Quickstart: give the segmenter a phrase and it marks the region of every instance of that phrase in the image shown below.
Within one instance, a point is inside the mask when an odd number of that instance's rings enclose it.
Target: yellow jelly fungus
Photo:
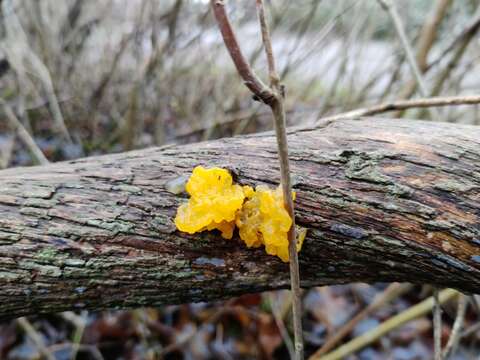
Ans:
[[[283,204],[283,195],[281,187],[272,190],[265,186],[258,186],[254,192],[247,195],[247,200],[241,210],[237,213],[236,224],[238,226],[240,238],[246,243],[248,247],[258,247],[264,245],[267,253],[271,255],[276,255],[286,262],[289,260],[288,249],[288,231],[292,225],[292,221]],[[298,252],[301,248],[306,232],[300,233],[299,239],[297,242],[297,250]],[[295,192],[292,197],[295,198]]]
[[[233,184],[232,177],[227,170],[219,168],[206,169],[198,165],[193,171],[191,176],[186,185],[186,190],[191,196],[188,203],[181,205],[178,209],[175,223],[178,229],[191,234],[206,230],[219,230],[224,238],[231,239],[236,225],[238,227],[241,240],[249,247],[259,247],[264,245],[267,253],[271,255],[275,255],[285,262],[289,261],[288,244],[288,231],[293,223],[284,206],[281,186],[274,190],[260,184],[255,190],[249,186],[242,186]],[[297,251],[300,251],[306,235],[306,229],[297,227]],[[291,192],[294,200],[295,193]]]
[[[188,203],[181,205],[178,209],[175,221],[176,227],[181,231],[192,234],[200,231],[217,229],[221,231],[223,237],[230,239],[233,235],[235,215],[238,210],[242,207],[245,197],[243,189],[240,185],[234,185],[230,174],[227,170],[219,168],[206,169],[198,165],[193,171],[186,185],[186,190],[191,196]]]

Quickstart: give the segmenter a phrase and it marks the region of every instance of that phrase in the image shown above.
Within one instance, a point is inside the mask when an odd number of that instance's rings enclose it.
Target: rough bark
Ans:
[[[180,146],[169,146],[106,156],[88,158],[38,167],[9,169],[0,172],[0,318],[73,309],[125,308],[219,299],[244,293],[289,287],[288,265],[258,249],[248,249],[236,240],[223,240],[216,232],[191,235],[176,232],[173,220],[177,207],[187,196],[168,193],[165,185],[171,180],[190,173],[195,165],[228,167],[233,170],[241,184],[278,186],[279,172],[274,135],[267,133]],[[354,282],[396,281],[432,284],[480,293],[480,127],[413,121],[370,119],[325,122],[308,129],[290,129],[289,138],[296,203],[297,223],[309,229],[300,257],[302,286],[308,286]]]

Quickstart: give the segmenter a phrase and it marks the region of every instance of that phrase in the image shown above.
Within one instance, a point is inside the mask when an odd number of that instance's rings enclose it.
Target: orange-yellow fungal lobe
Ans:
[[[250,193],[244,205],[237,215],[236,224],[239,229],[240,238],[250,247],[257,247],[263,244],[268,254],[277,256],[286,262],[289,260],[288,249],[288,231],[292,224],[292,220],[284,207],[282,190],[280,186],[276,190],[272,190],[265,186],[258,186],[255,192]],[[295,199],[295,192],[291,196]],[[297,251],[302,247],[297,246]]]
[[[235,222],[233,221],[229,222],[225,221],[223,221],[219,223],[213,222],[208,225],[207,224],[206,230],[213,230],[217,229],[221,232],[221,236],[226,239],[230,239],[233,237],[233,233],[235,228]]]
[[[186,185],[186,189],[191,197],[188,203],[181,205],[178,209],[175,223],[178,229],[191,234],[205,230],[220,230],[223,238],[231,239],[236,225],[238,227],[241,240],[249,247],[259,247],[264,244],[267,254],[278,256],[285,262],[289,261],[288,244],[288,232],[292,224],[292,220],[284,207],[282,187],[273,190],[261,185],[254,190],[251,186],[242,186],[233,184],[232,177],[227,170],[219,168],[206,169],[198,165],[193,171],[191,176]],[[306,233],[306,229],[297,228],[297,252],[301,249]],[[294,191],[291,196],[295,199]]]
[[[175,223],[179,230],[191,234],[205,230],[210,230],[217,229],[221,231],[224,238],[232,238],[234,227],[235,214],[242,206],[245,196],[242,186],[234,185],[231,175],[227,170],[219,168],[206,169],[198,165],[193,171],[191,176],[186,185],[186,190],[191,196],[187,204],[183,204],[178,208]]]

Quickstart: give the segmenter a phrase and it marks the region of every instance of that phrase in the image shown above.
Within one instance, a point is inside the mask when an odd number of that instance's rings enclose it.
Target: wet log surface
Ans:
[[[9,169],[0,172],[0,318],[68,310],[136,307],[220,299],[245,293],[289,287],[288,265],[258,249],[248,249],[236,240],[224,240],[215,232],[190,235],[176,231],[173,221],[177,206],[186,199],[186,194],[176,195],[167,191],[166,183],[189,172],[197,165],[232,168],[240,184],[278,186],[279,172],[275,139],[272,132],[181,146],[169,146],[106,156],[88,158],[38,167]],[[480,292],[480,128],[455,124],[370,118],[322,123],[308,129],[290,129],[289,138],[296,199],[297,223],[309,229],[300,257],[302,286],[308,286],[354,282],[398,281],[435,284],[468,292]]]

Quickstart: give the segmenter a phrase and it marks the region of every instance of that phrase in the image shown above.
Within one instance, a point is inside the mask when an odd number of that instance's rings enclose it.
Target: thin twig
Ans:
[[[290,338],[287,330],[284,323],[282,311],[280,305],[276,299],[273,293],[269,293],[269,299],[273,317],[282,337],[282,338],[287,349],[291,360],[295,357],[295,351],[294,346]]]
[[[480,95],[467,95],[463,96],[439,97],[424,98],[396,101],[384,103],[379,105],[375,105],[371,107],[363,108],[319,119],[323,121],[330,121],[354,118],[365,116],[369,116],[392,111],[414,108],[441,107],[446,106],[471,105],[480,104]]]
[[[2,105],[5,114],[9,124],[11,128],[15,131],[17,131],[18,135],[22,141],[27,147],[36,161],[40,164],[44,165],[49,163],[48,159],[45,156],[21,122],[19,120],[10,107],[3,99],[0,99],[0,105]]]
[[[79,344],[78,346],[78,350],[82,352],[88,352],[94,360],[104,360],[104,358],[98,348],[94,345],[87,345]],[[48,347],[48,350],[53,353],[71,349],[73,345],[69,342],[62,342],[64,343],[56,344],[52,345]]]
[[[273,113],[280,164],[281,180],[283,193],[284,205],[293,222],[288,232],[291,288],[292,296],[292,307],[295,349],[295,355],[297,360],[303,360],[304,356],[304,350],[302,324],[302,315],[300,281],[299,269],[295,229],[295,218],[290,173],[290,169],[288,153],[288,143],[286,133],[286,117],[284,99],[284,92],[280,85],[278,75],[276,72],[268,26],[265,19],[263,0],[257,0],[257,7],[259,20],[268,63],[270,81],[275,95],[274,100],[269,104]]]
[[[267,104],[273,99],[274,95],[270,88],[262,82],[252,69],[244,56],[238,44],[236,37],[225,9],[225,5],[223,0],[211,0],[211,3],[215,17],[225,44],[240,76],[243,80],[245,85],[257,96],[264,102]]]
[[[436,2],[432,2],[432,8],[420,32],[416,57],[417,63],[422,72],[423,73],[427,67],[427,58],[437,36],[440,24],[446,14],[448,9],[452,2],[452,0],[440,0]]]
[[[460,334],[460,338],[467,337],[474,333],[475,333],[480,330],[480,322],[478,322],[473,325],[472,325],[466,329]]]
[[[448,62],[443,68],[437,78],[437,82],[433,85],[430,97],[439,94],[444,82],[458,63],[468,45],[469,44],[480,27],[480,7],[478,7],[472,18],[464,28],[450,43],[440,55],[423,69],[424,73],[435,67],[442,61],[447,58],[450,52],[455,51]],[[416,88],[416,82],[414,81],[409,82],[401,92],[400,98],[407,98],[412,95]],[[397,116],[401,117],[402,113],[398,113]],[[436,87],[439,90],[435,91]]]
[[[458,300],[456,317],[453,326],[448,342],[443,351],[442,355],[443,359],[447,359],[450,354],[453,355],[455,351],[461,336],[461,331],[463,327],[466,312],[468,304],[467,296],[463,295],[459,296]]]
[[[42,339],[38,333],[29,321],[25,317],[21,317],[17,319],[17,323],[20,325],[27,335],[33,342],[38,349],[41,354],[48,360],[55,360],[55,358],[49,350],[45,346]]]
[[[339,329],[335,331],[334,335],[325,342],[322,347],[311,356],[312,359],[318,358],[329,351],[347,335],[349,334],[358,323],[371,314],[398,297],[412,289],[413,285],[409,284],[392,283],[370,304]]]
[[[279,89],[279,78],[276,70],[270,34],[268,25],[267,25],[265,17],[265,12],[263,2],[262,0],[256,0],[256,5],[261,31],[262,36],[262,40],[265,50],[266,55],[269,74],[270,84],[272,88],[278,91]]]
[[[436,287],[433,292],[433,318],[434,350],[434,360],[442,360],[441,342],[442,334],[442,323],[441,312],[442,312],[440,304],[439,291]]]
[[[225,9],[224,0],[211,0],[211,6],[224,41],[227,48],[240,76],[246,85],[252,92],[254,96],[270,106],[273,114],[280,162],[281,181],[285,208],[292,220],[292,224],[288,232],[291,286],[292,296],[292,307],[295,343],[296,360],[303,359],[303,338],[301,320],[302,311],[301,306],[300,281],[298,259],[296,248],[295,221],[288,154],[288,148],[286,132],[286,118],[284,102],[284,91],[279,82],[276,70],[268,27],[265,17],[264,5],[262,0],[257,0],[257,7],[263,42],[266,51],[270,80],[272,87],[267,87],[254,72],[242,53]]]
[[[468,22],[464,28],[453,38],[451,40],[444,50],[437,55],[436,59],[431,62],[426,69],[429,69],[437,65],[452,51],[461,44],[468,38],[472,37],[478,30],[480,26],[480,7],[477,7],[477,9],[472,17]]]
[[[18,67],[27,66],[33,72],[37,74],[41,81],[49,101],[49,106],[57,129],[68,142],[72,144],[72,140],[65,123],[55,91],[54,84],[50,72],[46,66],[28,43],[28,40],[24,30],[16,14],[12,1],[5,1],[2,5],[2,12],[9,15],[3,19],[6,21],[7,38],[18,46],[17,54],[14,55],[15,51],[10,51],[9,46],[0,46],[7,53],[7,57],[19,56],[9,63],[14,66],[17,72],[23,72],[23,69],[19,71]]]
[[[430,96],[437,96],[441,92],[443,85],[448,78],[452,72],[457,66],[466,50],[473,39],[475,39],[475,34],[479,31],[480,25],[473,28],[462,40],[457,49],[453,54],[451,58],[439,74],[432,88]],[[480,7],[479,5],[477,12],[480,13]]]
[[[429,298],[409,308],[397,315],[384,322],[375,328],[363,334],[338,348],[334,351],[321,357],[310,358],[310,360],[318,359],[327,360],[338,360],[343,359],[372,343],[391,331],[405,324],[426,314],[431,311],[434,305],[433,297],[429,297]],[[458,291],[451,289],[445,289],[440,292],[439,297],[439,302],[442,304],[452,299],[460,294]]]
[[[81,342],[87,323],[87,316],[88,312],[84,311],[80,316],[71,311],[67,311],[62,313],[62,317],[66,320],[72,323],[75,327],[75,329],[71,345],[72,347],[70,358],[70,360],[76,360],[79,351],[81,346]]]
[[[438,34],[442,20],[444,19],[448,9],[452,2],[452,0],[440,0],[437,2],[433,2],[431,11],[423,25],[419,36],[416,55],[416,60],[423,75],[428,69],[428,65],[427,61],[429,53],[433,46]],[[407,82],[400,92],[399,99],[407,99],[411,97],[417,88],[417,83],[414,78],[413,80]],[[400,117],[401,113],[397,113],[396,116]]]
[[[392,19],[395,29],[399,37],[403,47],[406,54],[407,60],[410,66],[418,85],[420,93],[424,97],[430,96],[427,89],[422,75],[416,60],[411,46],[406,35],[404,27],[395,5],[391,0],[377,0],[380,4],[389,14]],[[437,119],[441,119],[441,115],[438,111],[433,109],[429,109],[432,120]]]

